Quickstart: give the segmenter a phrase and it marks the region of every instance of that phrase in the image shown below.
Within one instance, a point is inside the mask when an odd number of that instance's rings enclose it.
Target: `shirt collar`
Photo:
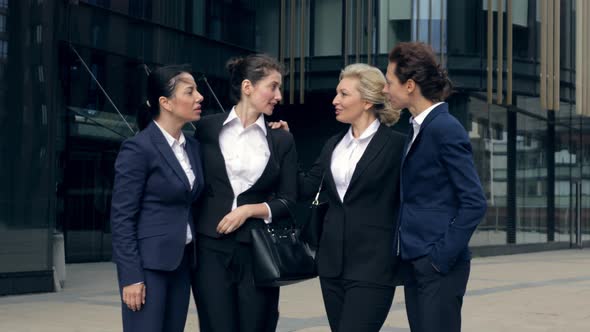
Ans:
[[[360,142],[370,138],[378,131],[380,124],[380,123],[379,119],[375,119],[363,132],[357,140],[353,135],[352,129],[352,125],[350,127],[343,139],[343,144],[348,145],[354,141],[355,139]]]
[[[164,129],[154,120],[155,125],[160,129],[170,147],[172,147],[176,141],[183,148],[186,142],[185,136],[181,130],[180,136],[178,141],[173,137]]]
[[[412,123],[414,122],[420,126],[421,126],[424,121],[428,115],[432,110],[444,102],[439,102],[435,104],[434,104],[419,114],[418,116],[410,118],[410,124],[414,124]]]
[[[234,121],[236,121],[241,125],[242,125],[241,121],[237,115],[236,111],[235,110],[235,106],[234,106],[226,119],[223,123],[223,126]],[[267,135],[267,130],[266,125],[263,114],[260,114],[258,118],[252,125],[256,125],[257,126],[261,129],[265,136]]]

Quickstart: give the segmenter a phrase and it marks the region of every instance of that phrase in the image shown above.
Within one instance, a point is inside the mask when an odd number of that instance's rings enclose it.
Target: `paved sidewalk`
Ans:
[[[463,320],[464,332],[533,332],[548,331],[590,332],[590,250],[562,250],[558,251],[474,259],[468,291],[464,301]],[[0,297],[0,332],[70,332],[121,331],[121,321],[114,267],[111,263],[68,264],[66,287],[61,293]],[[281,315],[278,331],[299,331],[312,332],[329,331],[317,280],[282,288],[280,305]],[[403,303],[403,290],[399,288],[383,331],[390,332],[409,331]],[[198,326],[195,307],[192,303],[185,331],[198,331]]]

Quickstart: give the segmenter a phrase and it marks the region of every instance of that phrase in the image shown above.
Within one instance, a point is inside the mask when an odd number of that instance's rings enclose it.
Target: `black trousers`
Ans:
[[[215,239],[205,240],[199,237],[198,241],[207,246],[199,245],[197,252],[197,268],[193,271],[192,286],[199,319],[200,332],[275,332],[279,315],[278,309],[279,287],[256,287],[254,283],[251,259],[251,245],[235,243],[228,246],[227,242],[215,250],[211,248],[211,241],[224,241]]]
[[[368,282],[326,278],[321,277],[320,281],[323,298],[331,330],[334,332],[378,332],[386,319],[392,304],[395,290],[394,286],[381,285]]]
[[[444,275],[436,271],[432,265],[429,257],[427,256],[415,260],[402,262],[402,268],[406,268],[409,272],[404,288],[407,315],[412,332],[461,332],[461,310],[464,296],[470,272],[470,261],[458,261],[450,271]]]
[[[191,263],[194,254],[193,245],[192,243],[186,246],[183,258],[179,267],[173,271],[164,271],[144,269],[144,281],[146,288],[146,301],[140,310],[135,312],[129,309],[126,304],[122,303],[122,309],[123,331],[128,332],[183,332],[185,327],[190,297],[190,273]]]

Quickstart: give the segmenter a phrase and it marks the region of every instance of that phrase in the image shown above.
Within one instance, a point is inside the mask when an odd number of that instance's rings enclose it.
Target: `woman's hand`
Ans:
[[[252,216],[251,210],[248,205],[243,205],[238,207],[229,213],[221,220],[216,229],[218,233],[223,234],[228,234],[236,230],[242,226],[246,220]]]
[[[123,287],[122,294],[122,299],[129,309],[133,311],[137,311],[141,310],[141,306],[145,304],[146,292],[146,288],[144,283],[140,283],[138,284],[134,284]]]
[[[282,129],[287,131],[288,133],[290,130],[290,129],[287,122],[282,120],[277,121],[279,122],[268,122],[268,126],[272,129]]]

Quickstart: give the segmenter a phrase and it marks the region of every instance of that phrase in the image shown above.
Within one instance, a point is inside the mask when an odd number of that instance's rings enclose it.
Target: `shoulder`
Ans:
[[[209,136],[213,134],[212,128],[219,128],[228,115],[227,113],[217,113],[219,114],[208,115],[203,117],[198,121],[194,123],[195,127],[195,133],[194,137],[198,140],[201,141]]]

